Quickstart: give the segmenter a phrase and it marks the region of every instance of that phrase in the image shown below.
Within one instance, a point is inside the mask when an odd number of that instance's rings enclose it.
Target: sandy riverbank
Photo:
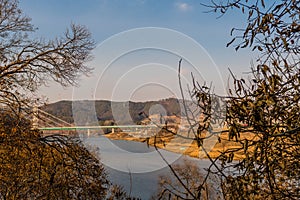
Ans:
[[[105,136],[110,139],[115,140],[122,140],[142,142],[149,144],[147,145],[156,146],[162,149],[169,151],[186,155],[197,158],[207,158],[206,153],[198,145],[196,141],[191,139],[185,139],[181,137],[170,134],[165,135],[160,137],[154,137],[144,138],[136,137],[124,132],[114,133],[106,134]],[[233,141],[227,141],[228,137],[228,133],[224,133],[219,135],[221,139],[221,144],[218,140],[218,136],[204,140],[204,146],[210,157],[215,158],[219,156],[221,152],[227,150],[225,149],[241,147],[240,144]],[[250,139],[254,136],[248,133],[241,137]],[[242,155],[237,154],[234,159],[241,159]]]

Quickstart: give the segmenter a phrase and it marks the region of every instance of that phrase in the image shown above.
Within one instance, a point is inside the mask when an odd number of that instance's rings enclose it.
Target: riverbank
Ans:
[[[128,133],[121,132],[117,133],[112,133],[104,135],[108,138],[112,140],[121,140],[141,142],[146,143],[151,146],[155,146],[158,148],[168,151],[185,155],[196,158],[202,158],[204,159],[208,157],[205,152],[198,145],[197,141],[190,139],[188,139],[171,134],[165,134],[162,136],[158,136],[154,137],[154,136],[147,138],[142,138],[133,136]],[[211,158],[217,158],[220,154],[222,152],[228,149],[233,148],[239,148],[243,147],[238,143],[233,141],[228,141],[228,133],[223,133],[218,136],[213,137],[203,140],[204,145],[206,150]],[[253,139],[254,135],[249,133],[245,133],[241,136],[242,138]],[[237,160],[243,158],[242,152],[235,155],[234,159]]]

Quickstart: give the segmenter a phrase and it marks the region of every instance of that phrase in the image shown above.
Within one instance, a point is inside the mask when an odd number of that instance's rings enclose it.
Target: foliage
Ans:
[[[109,187],[109,183],[106,178],[106,174],[102,165],[97,157],[89,152],[79,140],[69,137],[56,135],[43,137],[39,131],[30,129],[30,123],[23,119],[18,119],[11,115],[6,113],[1,113],[0,124],[0,153],[0,199],[103,199],[106,195]]]
[[[181,164],[175,164],[171,166],[177,175],[179,177],[177,178],[173,176],[164,175],[160,177],[158,193],[152,198],[157,199],[202,199],[206,200],[211,199],[219,199],[221,198],[216,188],[214,188],[212,181],[212,176],[209,180],[205,180],[206,178],[203,172],[201,172],[199,166],[195,165],[197,164],[185,158]],[[187,189],[183,187],[184,185],[188,187]]]
[[[44,135],[40,131],[32,129],[31,122],[25,119],[24,115],[28,113],[33,103],[37,103],[35,97],[35,92],[41,85],[45,85],[48,81],[53,80],[64,86],[76,85],[79,74],[87,74],[92,70],[84,64],[90,59],[90,52],[94,47],[94,43],[88,30],[83,26],[73,24],[63,35],[52,40],[38,39],[32,38],[35,29],[29,17],[25,16],[19,8],[17,0],[0,0],[0,123],[0,199],[104,199],[121,192],[123,198],[130,199],[126,193],[120,189],[111,190],[119,186],[112,186],[108,180],[103,166],[100,162],[98,157],[89,151],[78,138],[61,135]]]
[[[232,10],[237,9],[247,16],[247,26],[244,28],[233,28],[231,31],[231,35],[237,34],[227,45],[228,46],[235,42],[235,40],[240,40],[234,49],[238,50],[240,48],[252,48],[252,50],[257,50],[271,59],[278,60],[277,56],[283,59],[286,52],[295,54],[299,53],[299,33],[300,29],[299,20],[299,0],[281,0],[273,3],[268,1],[260,0],[255,0],[251,1],[247,0],[237,0],[235,1],[221,2],[217,3],[212,0],[212,5],[209,5],[213,12],[218,12],[223,15]]]
[[[300,20],[299,16],[300,0],[283,0],[265,4],[264,0],[250,1],[236,0],[238,1],[227,1],[223,4],[213,2],[209,7],[214,9],[212,11],[224,14],[232,9],[239,9],[248,16],[248,26],[244,29],[237,29],[242,31],[242,35],[236,35],[227,45],[233,45],[237,39],[236,49],[251,47],[253,51],[259,50],[261,56],[257,59],[257,66],[252,68],[248,79],[235,77],[232,72],[233,88],[229,89],[228,96],[218,98],[226,103],[226,124],[229,130],[223,131],[228,133],[228,140],[234,140],[241,145],[237,148],[230,148],[223,152],[218,159],[223,167],[218,171],[222,179],[223,194],[225,199],[300,199],[300,164],[299,160],[300,154],[300,103],[300,89],[299,46]],[[195,84],[194,93],[198,100],[199,105],[210,104],[209,99],[216,97],[210,90]],[[244,157],[238,161],[234,161],[234,156],[241,153]],[[233,174],[223,173],[227,169],[233,170]],[[253,135],[250,139],[242,136]],[[208,119],[211,113],[207,113]],[[236,33],[234,28],[232,33]]]
[[[203,112],[198,124],[198,130],[193,135],[198,144],[205,152],[211,163],[207,170],[206,178],[213,172],[220,176],[223,199],[300,199],[300,193],[300,116],[300,82],[299,53],[300,19],[300,0],[284,0],[273,2],[261,0],[250,1],[246,0],[224,1],[211,1],[211,5],[206,5],[212,12],[221,13],[221,16],[232,10],[237,9],[247,16],[247,26],[243,28],[233,28],[231,32],[233,38],[226,46],[235,45],[235,49],[250,48],[254,51],[258,51],[260,55],[247,78],[237,78],[230,70],[232,83],[227,96],[221,96],[213,93],[212,88],[194,81],[194,87],[192,93],[192,97],[196,98],[198,107]],[[172,172],[178,182],[171,182],[169,178],[164,177],[161,187],[161,196],[164,200],[173,196],[181,199],[186,198],[179,195],[188,194],[191,199],[200,199],[199,194],[201,187],[196,190],[192,187],[195,183],[184,182],[185,178],[181,174],[183,169],[177,169]],[[226,144],[231,140],[238,144],[233,147],[226,147],[215,160],[211,159],[203,144],[202,140],[219,135],[219,142]],[[221,122],[225,119],[225,130],[221,131],[216,130],[213,126],[216,122]],[[197,184],[203,183],[201,175],[197,175],[198,180]],[[190,172],[190,167],[184,167],[186,173]],[[209,136],[201,137],[202,133],[210,133]],[[179,61],[179,80],[180,78],[180,67],[181,61]],[[178,190],[183,193],[177,194]],[[227,139],[223,136],[227,134]],[[221,138],[219,134],[223,134]]]

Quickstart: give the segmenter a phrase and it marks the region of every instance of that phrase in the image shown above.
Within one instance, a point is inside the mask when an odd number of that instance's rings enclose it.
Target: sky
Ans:
[[[27,16],[31,17],[33,24],[39,29],[35,32],[36,37],[52,39],[62,34],[71,23],[85,25],[90,31],[97,46],[93,52],[94,59],[87,64],[94,69],[89,77],[81,76],[78,86],[64,88],[57,84],[50,82],[47,86],[40,89],[38,94],[47,98],[51,102],[62,100],[95,99],[107,99],[117,101],[141,101],[162,99],[172,97],[181,98],[178,76],[178,62],[182,57],[181,70],[181,77],[184,96],[188,96],[188,92],[192,87],[192,72],[196,81],[213,85],[215,92],[225,94],[229,75],[228,67],[238,75],[242,75],[244,71],[249,71],[251,61],[255,59],[255,55],[248,50],[235,51],[233,47],[226,48],[226,44],[231,40],[230,33],[232,27],[243,27],[246,17],[237,11],[231,12],[221,17],[215,13],[206,13],[209,9],[200,4],[209,1],[183,0],[89,0],[82,1],[68,0],[53,0],[49,1],[31,0],[20,0],[20,7]]]

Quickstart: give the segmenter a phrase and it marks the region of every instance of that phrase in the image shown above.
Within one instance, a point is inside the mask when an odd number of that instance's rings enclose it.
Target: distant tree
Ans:
[[[123,187],[116,185],[112,185],[114,186],[110,187],[109,193],[107,198],[105,199],[110,200],[140,200],[140,198],[132,197],[126,192],[125,192]]]
[[[221,198],[220,194],[214,186],[211,177],[209,181],[204,180],[205,176],[204,172],[201,172],[199,167],[196,163],[184,158],[183,163],[177,164],[172,165],[172,169],[175,171],[178,177],[177,178],[173,176],[165,175],[161,176],[159,180],[159,186],[157,194],[152,198],[155,199],[204,199],[202,200],[216,199],[216,200]],[[186,186],[187,188],[183,187]]]
[[[64,86],[77,84],[78,76],[82,73],[87,73],[91,71],[84,63],[90,59],[90,52],[94,47],[94,43],[88,30],[83,26],[73,24],[64,34],[63,36],[50,40],[32,38],[35,28],[31,23],[31,19],[22,13],[18,6],[18,0],[0,0],[0,105],[5,105],[17,112],[23,106],[33,101],[29,97],[33,95],[40,86],[46,84],[49,80],[53,80]]]

